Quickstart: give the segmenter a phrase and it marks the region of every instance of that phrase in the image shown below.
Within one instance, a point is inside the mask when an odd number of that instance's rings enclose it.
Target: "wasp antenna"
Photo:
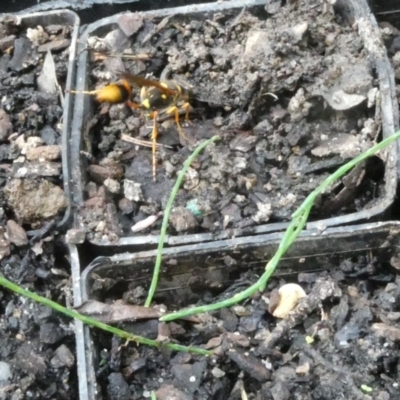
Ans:
[[[89,91],[84,91],[70,90],[66,90],[67,93],[80,94],[82,94],[95,95],[99,93],[99,90]]]

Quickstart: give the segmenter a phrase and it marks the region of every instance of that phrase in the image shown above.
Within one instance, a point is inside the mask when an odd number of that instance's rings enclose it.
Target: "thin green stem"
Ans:
[[[316,198],[328,187],[334,182],[345,174],[360,162],[375,154],[382,149],[400,137],[400,131],[399,131],[366,151],[344,165],[332,174],[324,181],[311,193],[307,197],[292,216],[292,220],[285,232],[283,236],[276,252],[270,261],[266,265],[265,271],[258,281],[245,290],[226,300],[208,305],[182,310],[165,315],[160,318],[161,321],[170,321],[201,313],[208,312],[231,306],[245,300],[258,291],[263,291],[278,265],[281,258],[292,245],[304,227],[307,222],[308,217]]]
[[[68,309],[53,301],[38,295],[15,284],[0,275],[0,285],[16,293],[53,309],[71,318],[75,318],[90,326],[95,327],[116,335],[122,338],[141,344],[159,348],[164,348],[177,351],[182,351],[207,356],[211,356],[213,353],[204,349],[192,347],[188,347],[170,343],[165,344],[161,344],[157,341],[148,339],[122,330],[111,326],[81,314],[73,310]]]
[[[151,284],[147,298],[145,304],[146,308],[150,306],[156,290],[158,282],[161,267],[162,257],[162,253],[164,245],[166,232],[168,227],[169,217],[172,209],[173,203],[182,183],[184,177],[189,167],[194,160],[203,149],[213,142],[219,140],[219,136],[213,136],[213,137],[202,143],[196,148],[190,156],[185,162],[182,169],[179,173],[174,186],[172,190],[165,209],[164,214],[160,235],[160,239],[158,244],[156,260]]]

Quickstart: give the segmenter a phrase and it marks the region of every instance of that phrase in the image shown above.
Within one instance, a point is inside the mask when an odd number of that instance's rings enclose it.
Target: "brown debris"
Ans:
[[[34,161],[30,162],[27,161],[22,164],[14,163],[12,168],[11,175],[15,178],[34,178],[39,176],[46,177],[56,177],[60,176],[61,172],[61,163]]]
[[[28,240],[26,232],[19,224],[12,220],[8,220],[6,230],[7,228],[7,234],[9,239],[11,243],[15,244],[17,246],[23,246],[27,244],[28,244]]]
[[[143,17],[138,13],[123,13],[118,19],[118,25],[119,27],[127,37],[130,37],[137,33],[143,25]]]
[[[260,382],[264,382],[271,379],[271,373],[259,359],[250,353],[248,353],[238,349],[230,349],[225,353],[232,361],[236,363],[240,370],[245,372],[253,378]]]
[[[56,51],[60,51],[65,49],[70,46],[71,42],[69,39],[61,39],[57,40],[54,40],[47,43],[39,46],[38,49],[39,52]]]
[[[67,200],[62,189],[48,181],[42,180],[34,181],[26,179],[12,179],[6,183],[4,191],[8,205],[12,208],[19,221],[23,223],[31,223],[36,221],[50,218],[55,216],[66,208],[68,204]]]
[[[108,167],[97,165],[90,165],[88,168],[88,172],[90,177],[94,181],[98,183],[103,183],[107,178],[116,179],[121,179],[123,175],[123,168],[120,166],[106,166]]]
[[[61,158],[61,146],[57,145],[49,145],[45,146],[41,146],[28,148],[26,152],[26,156],[28,160],[32,160],[51,161],[56,160]]]
[[[88,300],[79,307],[75,309],[84,315],[96,318],[98,320],[105,323],[117,323],[123,321],[133,321],[143,319],[156,319],[161,317],[166,312],[159,308],[155,308],[131,305],[120,302],[116,302],[112,304],[107,304],[93,300]]]
[[[7,113],[2,109],[0,109],[0,141],[4,141],[8,139],[8,136],[12,133],[13,129],[13,127],[9,117]]]
[[[0,226],[0,260],[9,255],[10,255],[10,242],[6,233],[6,230],[4,229],[5,228]]]
[[[187,209],[183,207],[175,207],[171,212],[169,219],[170,225],[178,232],[182,232],[189,231],[195,229],[198,225],[197,221],[193,214]]]
[[[400,341],[400,330],[399,328],[387,325],[384,323],[375,323],[371,326],[371,330],[378,336],[386,339],[387,340],[395,341],[396,342]]]
[[[193,396],[189,395],[177,388],[172,385],[165,385],[158,389],[155,394],[157,399],[170,400],[193,400]]]

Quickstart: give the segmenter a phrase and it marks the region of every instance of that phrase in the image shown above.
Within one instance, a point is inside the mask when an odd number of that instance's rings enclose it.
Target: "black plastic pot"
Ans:
[[[369,2],[372,11],[377,14],[384,14],[388,15],[400,12],[400,1],[398,0],[370,0]]]
[[[68,8],[78,13],[83,24],[92,23],[102,18],[105,18],[111,15],[128,10],[133,11],[143,11],[182,6],[182,5],[202,3],[207,2],[207,0],[192,0],[188,1],[184,0],[115,0],[111,1],[107,0],[53,0],[43,1],[39,3],[35,0],[26,0],[23,2],[18,2],[18,4],[9,5],[4,8],[4,12],[16,12],[22,10],[22,12],[40,12]],[[215,0],[208,0],[210,2]]]
[[[337,1],[337,9],[345,18],[351,22],[357,21],[357,26],[378,76],[381,101],[382,136],[386,138],[395,132],[398,127],[398,109],[395,90],[394,75],[383,44],[380,39],[380,33],[374,17],[370,12],[366,0],[354,0],[350,2],[342,1]],[[398,170],[398,146],[394,144],[383,151],[385,155],[384,193],[370,208],[348,214],[309,223],[308,228],[318,227],[322,229],[332,226],[337,226],[368,221],[372,218],[376,220],[388,212],[394,200],[397,186]],[[71,141],[71,185],[76,206],[81,207],[84,201],[83,188],[86,182],[84,161],[81,152],[83,150],[82,139],[86,124],[94,113],[93,99],[78,93],[76,96]],[[205,241],[218,240],[252,234],[259,234],[282,231],[288,224],[284,222],[278,222],[251,227],[251,232],[247,229],[232,229],[215,233],[207,233],[167,236],[166,243],[170,245],[180,245]],[[118,15],[90,24],[82,34],[80,41],[76,90],[88,90],[89,80],[89,52],[86,47],[87,39],[93,35],[104,35],[117,25]],[[263,0],[237,0],[225,2],[176,8],[143,13],[144,16],[161,17],[178,14],[195,14],[236,9],[264,4]],[[154,245],[160,240],[158,235],[149,235],[135,234],[127,237],[121,237],[115,242],[99,239],[91,239],[91,243],[102,246],[121,246]]]
[[[74,88],[76,76],[76,56],[77,40],[79,31],[80,21],[76,13],[68,10],[55,10],[57,11],[42,12],[18,15],[21,27],[28,28],[35,28],[39,25],[48,25],[52,24],[69,25],[73,28],[71,35],[71,43],[69,48],[68,71],[65,87],[62,88],[64,93],[64,105],[62,123],[62,164],[64,187],[64,192],[68,200],[69,205],[62,220],[58,223],[57,227],[61,229],[66,227],[70,221],[72,216],[71,208],[72,200],[72,196],[69,185],[69,178],[71,174],[70,168],[71,164],[69,162],[71,149],[69,145],[70,130],[73,113],[73,105],[74,97],[68,92]]]
[[[197,244],[165,249],[163,253],[163,266],[158,288],[164,299],[189,298],[191,291],[188,285],[188,280],[193,274],[193,267],[196,266],[196,277],[208,279],[215,283],[233,280],[231,274],[251,270],[261,274],[266,264],[276,250],[282,233],[271,233],[252,237],[247,237]],[[400,222],[388,222],[329,228],[322,233],[317,230],[303,232],[282,260],[274,276],[297,274],[301,271],[316,271],[338,265],[343,260],[367,254],[379,262],[388,261],[398,252],[400,227]],[[75,306],[79,306],[85,301],[91,299],[102,300],[102,293],[93,294],[92,285],[94,281],[110,278],[124,286],[130,285],[130,289],[135,285],[148,288],[156,256],[156,250],[134,253],[128,253],[107,257],[99,257],[87,266],[81,274],[77,249],[71,245],[71,260],[73,279]],[[97,349],[91,337],[89,328],[78,322],[76,326],[78,370],[80,381],[80,400],[92,400],[101,398],[95,379],[97,368]],[[228,259],[233,261],[228,268],[223,261]]]

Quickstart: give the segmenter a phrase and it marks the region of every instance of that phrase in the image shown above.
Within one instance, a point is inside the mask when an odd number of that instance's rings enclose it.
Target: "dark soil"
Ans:
[[[59,96],[59,89],[52,87],[55,75],[62,89],[67,76],[71,27],[59,25],[33,26],[27,29],[12,17],[5,17],[0,23],[0,187],[0,274],[34,292],[63,304],[70,304],[69,282],[70,268],[65,259],[66,253],[55,228],[62,219],[67,205],[63,190],[61,163],[61,131],[63,110]],[[0,399],[77,399],[77,378],[75,364],[75,339],[73,324],[48,308],[0,289]],[[47,69],[45,59],[48,48],[52,51],[54,67]]]
[[[307,260],[302,266],[302,272],[288,275],[279,271],[263,292],[253,296],[249,301],[226,309],[196,316],[190,321],[178,320],[167,325],[154,319],[119,324],[124,330],[163,342],[169,342],[204,347],[215,352],[215,356],[209,358],[180,353],[173,353],[131,344],[125,346],[119,340],[95,331],[94,336],[100,355],[100,367],[95,367],[98,380],[106,399],[141,399],[149,397],[151,391],[155,391],[158,399],[213,400],[234,399],[285,400],[396,399],[400,396],[399,379],[399,353],[400,283],[397,276],[398,262],[394,257],[391,263],[380,263],[365,255],[355,256],[338,264],[331,261],[312,270]],[[181,262],[167,258],[166,263],[171,265],[164,274],[155,303],[166,305],[170,311],[190,305],[210,303],[225,299],[246,288],[258,278],[265,261],[254,262],[233,253],[217,260],[211,256],[207,257],[208,272],[201,274],[202,267],[195,268],[193,259],[190,279],[180,286],[177,283],[186,281],[174,272],[182,267]],[[135,265],[130,271],[137,270],[134,278],[129,278],[114,264],[106,273],[101,269],[92,271],[91,282],[94,298],[110,305],[122,300],[126,304],[142,304],[148,287],[143,277],[148,275]],[[307,293],[287,318],[279,319],[272,316],[276,303],[277,289],[288,282],[297,282]],[[363,391],[363,387],[372,389],[371,395]],[[298,269],[299,264],[296,260],[290,267]]]
[[[196,214],[191,231],[210,231],[286,220],[297,205],[331,170],[369,146],[378,138],[380,121],[364,101],[348,110],[336,111],[322,101],[340,87],[366,96],[376,85],[359,38],[336,17],[309,2],[307,8],[281,12],[265,22],[247,11],[232,19],[214,15],[208,22],[170,18],[166,26],[150,36],[146,45],[138,45],[160,21],[145,21],[130,48],[151,54],[151,61],[129,63],[124,59],[124,67],[134,73],[153,73],[156,78],[165,70],[174,77],[183,77],[196,87],[191,122],[183,128],[191,143],[184,143],[171,123],[160,124],[160,143],[172,146],[158,149],[158,182],[151,182],[151,152],[120,141],[119,133],[148,134],[144,119],[122,106],[103,107],[88,135],[93,143],[87,203],[80,216],[93,237],[128,235],[132,224],[163,209],[176,173],[195,144],[217,132],[223,139],[200,156],[177,200],[179,220],[187,221],[187,205]],[[377,263],[373,257],[357,256],[344,261],[321,266],[322,271],[276,276],[264,291],[243,304],[192,320],[160,325],[156,319],[120,325],[135,334],[197,346],[205,346],[217,355],[208,359],[181,353],[177,354],[124,343],[96,330],[94,334],[102,362],[96,371],[105,399],[147,399],[153,389],[159,399],[330,399],[400,399],[399,382],[400,301],[399,262]],[[57,226],[67,206],[61,184],[60,140],[62,108],[58,94],[48,95],[38,89],[37,79],[44,66],[45,46],[60,41],[52,51],[58,83],[63,87],[67,70],[69,27],[43,26],[44,42],[35,44],[27,38],[27,31],[9,20],[0,24],[0,274],[34,292],[66,305],[71,303],[69,291],[70,270]],[[73,323],[47,308],[0,289],[0,399],[78,399]],[[222,273],[201,278],[192,264],[192,278],[186,281],[190,291],[159,291],[155,303],[165,303],[170,311],[190,304],[205,304],[228,297],[256,281],[266,260],[250,272],[238,272],[245,260],[226,257],[220,261]],[[371,174],[371,166],[383,167],[376,158],[319,200],[313,219],[349,212],[372,204],[381,194],[382,173]],[[97,277],[92,284],[97,299],[110,303],[122,298],[126,304],[142,304],[148,283]],[[275,291],[286,282],[298,282],[308,294],[288,319],[278,321],[272,314]],[[122,184],[117,194],[109,191],[103,183],[110,176],[103,171],[116,171],[107,187],[131,181],[141,189],[140,201],[126,199]],[[259,50],[265,56],[263,65],[243,63],[242,56],[255,57]],[[398,67],[395,39],[399,32],[387,33],[393,43],[393,64]],[[98,80],[105,65],[94,64],[93,75]],[[362,385],[374,389],[371,395],[363,393]],[[351,65],[357,73],[346,77]]]
[[[190,123],[183,123],[184,138],[179,136],[175,124],[170,119],[159,123],[160,134],[157,155],[157,181],[153,182],[150,149],[121,140],[121,133],[148,140],[152,123],[124,105],[101,106],[87,127],[88,179],[85,193],[86,201],[79,215],[90,239],[112,241],[118,237],[132,235],[131,228],[135,223],[159,214],[164,208],[172,186],[183,163],[198,143],[216,134],[221,135],[221,141],[208,147],[193,164],[175,201],[176,210],[170,217],[170,233],[215,232],[233,228],[247,230],[259,224],[287,221],[296,208],[312,190],[340,165],[369,147],[379,138],[381,121],[375,107],[376,83],[361,38],[329,8],[317,2],[299,2],[297,7],[286,6],[267,18],[264,9],[209,15],[205,18],[175,16],[163,20],[138,18],[135,14],[120,20],[119,27],[101,38],[91,37],[89,45],[92,49],[93,61],[88,72],[93,79],[93,90],[118,79],[122,70],[159,79],[172,78],[186,86],[192,86],[194,94]],[[355,170],[323,195],[314,209],[312,220],[350,213],[373,205],[383,195],[383,163],[377,158],[373,158]],[[158,232],[159,221],[143,232]],[[127,28],[131,29],[129,38],[123,33]],[[104,59],[104,53],[116,55]],[[136,57],[134,61],[128,59],[129,55]]]

